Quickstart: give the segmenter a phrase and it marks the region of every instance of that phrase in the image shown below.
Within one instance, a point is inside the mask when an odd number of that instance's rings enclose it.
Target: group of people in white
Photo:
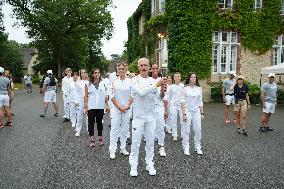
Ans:
[[[109,75],[109,78],[102,79],[101,74],[99,69],[95,68],[88,74],[83,68],[79,73],[73,72],[69,67],[65,71],[65,76],[62,81],[62,90],[64,105],[64,122],[71,122],[75,130],[75,136],[80,136],[82,128],[83,119],[85,119],[89,136],[89,146],[104,145],[103,130],[103,116],[105,112],[110,112],[111,124],[109,154],[110,159],[115,159],[117,150],[118,140],[120,141],[120,153],[129,157],[129,162],[131,166],[130,176],[138,176],[138,162],[139,150],[142,138],[144,138],[146,155],[146,168],[150,175],[156,175],[156,170],[154,167],[154,145],[156,140],[159,146],[159,156],[166,157],[165,136],[165,132],[172,133],[173,141],[178,141],[177,122],[178,124],[178,114],[180,120],[182,144],[185,155],[190,155],[190,146],[189,142],[190,126],[193,125],[195,149],[196,153],[202,156],[201,143],[201,121],[204,117],[202,97],[202,91],[199,85],[197,75],[193,73],[189,75],[184,85],[181,81],[181,77],[180,73],[174,73],[174,84],[170,85],[173,82],[171,77],[167,78],[159,77],[159,67],[155,64],[150,68],[149,60],[145,58],[138,59],[139,75],[129,74],[127,64],[121,63],[117,65],[117,71]],[[49,69],[48,74],[44,81],[44,100],[45,104],[44,109],[44,113],[40,116],[45,118],[48,103],[53,103],[55,108],[55,112],[54,116],[58,116],[58,108],[56,102],[57,80],[52,78],[52,71]],[[126,151],[126,142],[130,135],[132,136],[131,152]],[[95,122],[97,127],[98,135],[97,142],[94,136],[94,128]],[[132,127],[130,130],[130,121],[132,120]],[[151,68],[151,78],[149,74]]]
[[[174,78],[168,77],[159,77],[159,68],[157,64],[153,64],[150,69],[149,59],[141,57],[138,61],[139,75],[128,74],[127,68],[127,64],[121,63],[117,65],[117,71],[109,75],[109,78],[102,79],[99,68],[92,69],[88,77],[86,70],[82,69],[78,73],[73,71],[68,67],[65,71],[65,76],[62,81],[62,90],[64,105],[64,122],[71,121],[72,126],[75,130],[75,136],[80,136],[82,128],[83,119],[85,119],[89,136],[89,147],[95,147],[97,143],[100,146],[104,145],[103,128],[103,117],[105,112],[110,113],[111,123],[109,150],[109,155],[110,159],[115,159],[117,150],[118,140],[120,141],[120,153],[129,157],[130,168],[130,175],[134,177],[138,175],[138,158],[140,145],[143,137],[145,142],[146,162],[146,169],[150,175],[156,175],[156,170],[154,166],[154,147],[156,139],[159,146],[159,156],[166,157],[165,132],[171,133],[174,141],[178,141],[178,137],[182,138],[182,143],[183,151],[186,156],[190,156],[190,131],[192,125],[194,133],[194,150],[199,155],[203,154],[201,142],[201,122],[204,117],[204,111],[202,97],[202,91],[196,73],[189,74],[184,84],[181,81],[181,73],[174,73]],[[234,104],[235,108],[235,123],[240,134],[240,122],[242,122],[243,130],[243,134],[247,136],[246,125],[246,110],[250,107],[250,102],[248,96],[248,88],[243,82],[243,76],[238,76],[237,80],[234,80],[234,74],[230,72],[228,79],[223,82],[223,87],[222,92],[225,104],[225,108],[226,124],[230,124],[229,108],[230,104]],[[264,103],[261,131],[265,131],[273,130],[267,126],[269,119],[275,108],[277,85],[275,89],[274,79],[275,75],[269,74],[270,82],[262,87],[262,99]],[[52,72],[50,69],[47,76],[44,81],[45,95],[44,100],[45,104],[44,109],[44,113],[40,116],[45,118],[48,102],[54,103],[55,112],[54,116],[58,116],[58,108],[56,102],[57,80],[52,78]],[[131,152],[126,151],[126,142],[130,135],[132,136]],[[97,126],[98,136],[96,141],[94,128],[95,122]],[[178,118],[181,132],[180,137],[178,134]]]

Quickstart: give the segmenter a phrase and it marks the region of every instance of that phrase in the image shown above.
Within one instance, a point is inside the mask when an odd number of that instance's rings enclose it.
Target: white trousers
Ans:
[[[66,97],[63,93],[63,98],[64,112],[64,118],[70,119],[70,113],[71,115],[70,108],[70,107],[68,103],[67,102],[67,95]]]
[[[164,113],[164,111],[160,110],[162,111],[155,112],[156,124],[156,138],[158,139],[158,143],[160,146],[164,146],[165,134],[165,129],[164,131],[165,126]]]
[[[187,111],[186,113],[187,118],[187,122],[184,122],[183,140],[182,141],[183,149],[189,149],[189,142],[190,128],[192,124],[193,126],[194,136],[195,148],[197,149],[201,149],[201,115],[199,109],[198,111],[192,112]]]
[[[134,117],[133,121],[132,130],[132,139],[131,152],[129,158],[129,162],[131,166],[138,166],[138,162],[139,150],[143,133],[146,140],[145,148],[146,154],[145,160],[146,160],[147,165],[152,166],[154,165],[153,159],[154,157],[154,144],[156,125],[156,120],[154,116],[145,116],[143,117]]]
[[[111,123],[110,140],[110,144],[109,149],[110,153],[115,153],[117,148],[117,142],[119,137],[120,139],[120,145],[121,143],[120,149],[125,149],[126,147],[126,143],[129,130],[129,111],[128,111],[124,113],[120,112],[113,112],[112,114]]]
[[[179,115],[181,127],[181,136],[183,136],[183,129],[184,131],[183,126],[184,128],[183,124],[182,117],[181,107],[176,105],[171,105],[170,110],[170,122],[172,129],[172,135],[173,137],[177,137],[178,136],[177,131],[177,119],[178,115]]]
[[[84,111],[84,101],[80,101],[79,104],[79,106],[76,106],[76,104],[72,102],[73,103],[69,103],[70,105],[70,116],[72,125],[75,125],[75,130],[76,132],[80,132],[82,127],[82,123]]]

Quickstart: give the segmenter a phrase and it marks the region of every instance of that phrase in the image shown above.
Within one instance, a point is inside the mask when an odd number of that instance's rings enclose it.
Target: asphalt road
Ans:
[[[108,126],[110,121],[107,114],[104,118],[104,134],[106,141],[105,145],[101,147],[89,148],[87,132],[83,132],[81,136],[76,138],[70,123],[62,123],[62,99],[59,94],[60,117],[54,117],[51,106],[45,119],[38,116],[42,113],[42,100],[38,93],[31,95],[24,94],[24,91],[16,91],[14,106],[15,119],[13,128],[0,129],[0,188],[6,189],[27,188],[108,188],[284,188],[284,118],[284,106],[278,106],[277,111],[272,117],[271,126],[275,131],[267,133],[258,133],[261,111],[260,106],[255,106],[248,112],[248,137],[236,133],[236,127],[224,125],[223,104],[205,104],[205,119],[202,124],[202,143],[204,155],[200,156],[194,153],[192,148],[190,157],[183,155],[181,141],[173,142],[171,137],[167,133],[166,140],[166,147],[167,157],[159,157],[156,145],[155,166],[157,170],[157,176],[150,177],[145,169],[144,150],[144,143],[140,149],[140,155],[139,174],[137,178],[131,178],[129,174],[130,168],[127,157],[120,155],[114,160],[110,160],[108,149],[110,128]]]

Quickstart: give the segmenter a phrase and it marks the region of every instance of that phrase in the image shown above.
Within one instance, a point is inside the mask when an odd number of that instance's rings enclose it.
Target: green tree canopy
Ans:
[[[33,40],[32,44],[38,51],[38,64],[34,67],[40,71],[44,72],[48,69],[53,69],[55,73],[57,73],[60,78],[61,73],[65,67],[70,67],[75,70],[88,67],[87,65],[92,63],[91,57],[94,52],[90,53],[94,48],[100,48],[102,38],[110,38],[113,27],[111,15],[109,9],[112,4],[112,0],[57,0],[53,1],[47,0],[7,0],[8,3],[13,6],[14,16],[21,21],[21,25],[27,28],[27,33]]]

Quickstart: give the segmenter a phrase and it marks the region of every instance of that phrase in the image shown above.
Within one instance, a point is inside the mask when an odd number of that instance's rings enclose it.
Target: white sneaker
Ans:
[[[203,153],[201,149],[195,149],[195,152],[199,155],[203,155]]]
[[[166,157],[165,147],[164,149],[164,147],[160,147],[159,152],[160,156],[162,157]]]
[[[148,166],[147,164],[146,169],[149,173],[149,175],[154,176],[156,175],[156,171],[154,167],[155,166]]]
[[[130,176],[133,177],[137,177],[138,176],[137,167],[138,166],[131,166]]]
[[[184,153],[186,156],[190,156],[190,154],[189,149],[184,149]]]
[[[110,153],[110,159],[115,159],[115,153]]]
[[[174,142],[178,141],[177,137],[173,137],[173,141],[176,141]]]
[[[75,135],[77,137],[81,136],[80,135],[80,132],[76,132]]]
[[[128,156],[129,154],[130,153],[125,150],[127,149],[121,149],[120,152],[122,154],[125,156]]]
[[[171,129],[168,129],[168,134],[172,134],[172,133]]]

